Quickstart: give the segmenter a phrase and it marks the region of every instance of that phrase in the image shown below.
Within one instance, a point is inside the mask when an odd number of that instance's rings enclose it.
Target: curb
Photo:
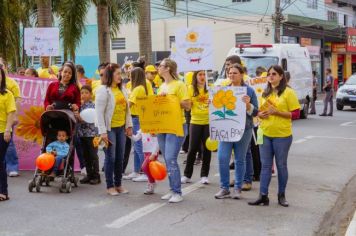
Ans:
[[[356,234],[356,210],[353,217],[353,218],[350,223],[345,234],[345,236],[355,236]]]

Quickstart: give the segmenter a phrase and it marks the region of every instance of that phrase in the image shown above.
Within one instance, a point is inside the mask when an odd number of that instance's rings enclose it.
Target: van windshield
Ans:
[[[345,84],[350,85],[356,85],[356,74],[350,77],[349,78],[346,82]]]
[[[250,56],[252,57],[241,57],[241,59],[244,63],[247,68],[248,76],[252,78],[256,77],[256,68],[260,66],[264,67],[267,70],[270,66],[278,64],[278,57],[266,57],[268,56],[262,57],[256,57]],[[225,66],[224,66],[220,74],[222,78],[225,77]]]

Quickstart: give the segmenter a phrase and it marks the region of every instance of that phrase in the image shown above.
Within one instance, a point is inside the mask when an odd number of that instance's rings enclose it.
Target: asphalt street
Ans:
[[[159,183],[156,189],[156,194],[149,196],[143,194],[146,184],[124,181],[124,186],[131,192],[114,197],[107,195],[104,182],[97,186],[81,185],[69,194],[59,193],[57,183],[53,183],[51,187],[43,187],[41,193],[28,193],[27,186],[33,172],[21,172],[21,177],[9,178],[10,201],[0,203],[0,236],[14,236],[31,235],[42,236],[53,235],[103,236],[118,235],[153,235],[202,235],[206,236],[243,235],[255,236],[264,235],[312,235],[317,231],[325,213],[333,206],[340,192],[345,185],[356,173],[356,109],[346,109],[342,111],[335,111],[333,117],[310,116],[307,120],[294,121],[294,142],[289,153],[289,179],[286,195],[291,207],[285,208],[277,205],[277,177],[273,178],[270,187],[270,206],[266,207],[247,206],[247,202],[256,198],[258,194],[259,182],[254,182],[252,191],[243,193],[243,200],[215,200],[214,195],[219,189],[219,181],[216,154],[214,154],[211,163],[210,184],[205,186],[199,184],[200,165],[195,167],[193,183],[184,185],[184,201],[177,204],[169,204],[159,198],[169,190],[167,180]],[[180,155],[180,164],[185,159],[185,155]],[[322,109],[320,102],[317,107],[319,113]],[[131,158],[128,170],[133,167]]]

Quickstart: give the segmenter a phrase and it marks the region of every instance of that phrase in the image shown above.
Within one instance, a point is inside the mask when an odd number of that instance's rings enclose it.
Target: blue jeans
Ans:
[[[120,126],[122,127],[112,128],[108,133],[108,138],[112,143],[105,151],[105,155],[104,168],[106,180],[107,188],[117,187],[121,186],[122,175],[123,169],[123,159],[125,147],[126,138],[125,133],[125,126]]]
[[[135,142],[134,143],[134,172],[138,173],[139,172],[140,172],[144,159],[143,146],[142,140],[140,140]],[[133,129],[133,134],[136,135],[137,131],[141,129],[140,128],[139,118],[135,116],[136,117],[132,117]]]
[[[5,156],[9,143],[4,141],[4,133],[0,133],[0,194],[1,194],[7,195],[8,193],[7,173],[6,172],[6,163]]]
[[[218,149],[218,154],[220,178],[220,187],[223,189],[229,189],[230,174],[229,167],[230,158],[233,150],[234,150],[235,160],[235,182],[234,189],[241,189],[243,182],[245,174],[246,164],[246,155],[252,135],[252,128],[245,130],[243,135],[240,141],[236,142],[220,142]]]
[[[252,154],[251,149],[251,142],[248,148],[246,156],[246,170],[244,178],[244,182],[246,183],[250,183],[251,184],[253,180],[254,170]]]
[[[273,138],[264,136],[263,140],[263,144],[259,146],[262,168],[261,167],[260,190],[261,195],[268,195],[268,188],[270,183],[272,171],[273,157],[275,156],[278,173],[278,194],[285,193],[285,191],[288,179],[288,173],[287,162],[288,154],[290,147],[292,143],[292,136],[284,138]]]
[[[56,156],[55,164],[54,165],[53,169],[54,173],[57,173],[58,169],[59,171],[60,164],[63,162],[61,161],[67,157],[68,156]]]
[[[11,138],[5,157],[6,161],[6,167],[7,173],[14,171],[18,172],[19,168],[18,155],[17,155],[15,143],[13,142],[13,138]]]
[[[184,141],[185,137],[181,137],[174,134],[158,134],[157,136],[160,149],[162,153],[166,163],[169,180],[169,183],[171,191],[178,194],[182,194],[181,187],[181,176],[179,166],[177,160],[180,149]],[[187,131],[187,126],[185,123],[183,126],[184,132],[184,136],[186,135]]]

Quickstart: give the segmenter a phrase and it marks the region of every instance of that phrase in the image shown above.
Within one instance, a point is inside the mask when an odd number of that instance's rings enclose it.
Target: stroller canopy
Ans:
[[[42,114],[41,117],[40,124],[42,135],[45,136],[51,131],[58,130],[64,130],[66,131],[68,136],[72,136],[73,133],[75,129],[76,120],[72,111],[68,110],[50,110],[52,111],[47,111]]]

